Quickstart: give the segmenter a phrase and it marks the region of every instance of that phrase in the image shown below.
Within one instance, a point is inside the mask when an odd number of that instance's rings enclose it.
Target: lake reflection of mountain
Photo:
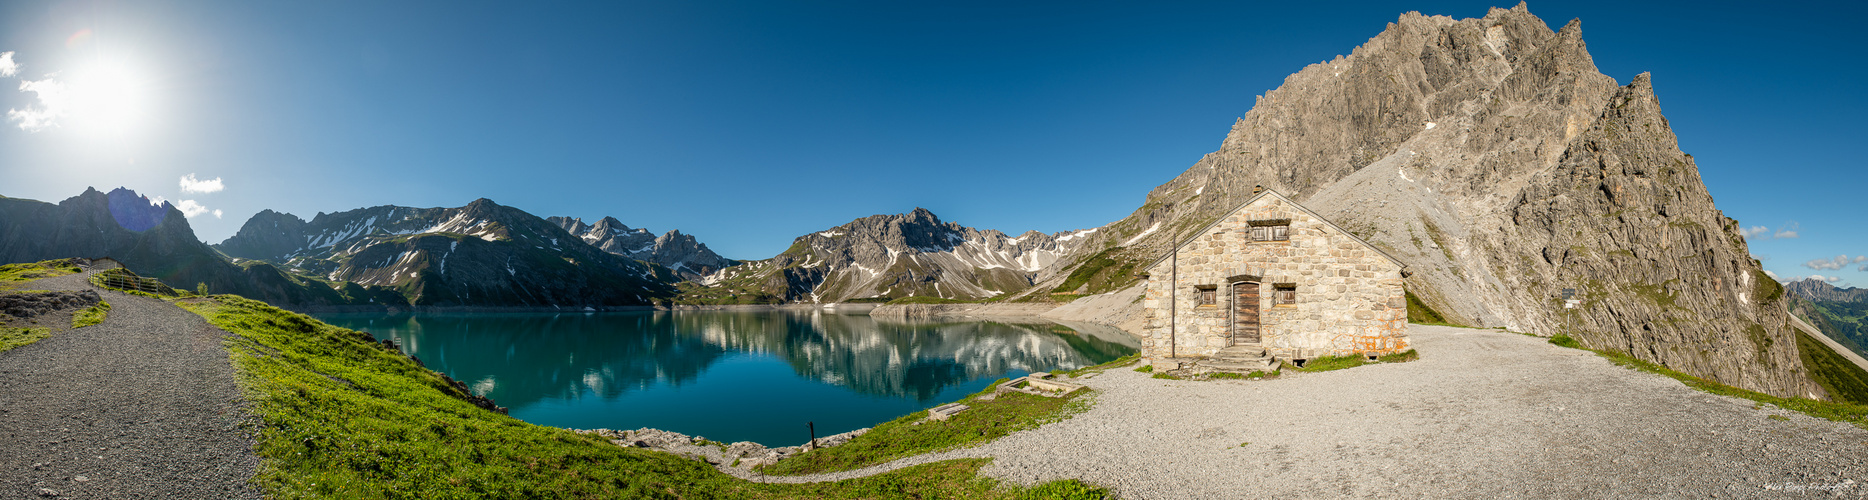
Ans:
[[[675,311],[663,312],[581,314],[530,314],[322,315],[325,322],[395,339],[430,367],[451,375],[503,405],[517,409],[541,402],[562,405],[588,399],[628,401],[631,391],[672,390],[707,382],[709,367],[737,356],[769,357],[784,362],[799,378],[840,386],[864,399],[913,400],[919,408],[946,402],[933,399],[959,388],[977,390],[980,382],[1013,374],[1093,365],[1133,352],[1138,344],[1124,332],[1081,326],[1082,332],[1052,323],[1016,324],[973,321],[889,323],[867,317],[800,311],[762,312]]]

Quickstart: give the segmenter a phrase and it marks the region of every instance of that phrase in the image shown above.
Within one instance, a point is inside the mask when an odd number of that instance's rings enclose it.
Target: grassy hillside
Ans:
[[[776,485],[745,482],[720,473],[707,464],[656,452],[615,446],[596,437],[528,423],[474,406],[460,387],[362,333],[339,328],[253,300],[224,295],[177,302],[238,337],[230,343],[231,357],[261,420],[258,450],[264,464],[255,481],[270,497],[287,498],[1058,498],[1100,498],[1101,490],[1073,481],[1048,483],[1026,491],[975,476],[986,460],[962,460],[923,465],[873,477],[821,484]]]
[[[1832,339],[1852,349],[1863,356],[1868,356],[1868,303],[1856,303],[1832,301],[1812,300],[1799,297],[1792,304],[1792,312],[1816,327]]]

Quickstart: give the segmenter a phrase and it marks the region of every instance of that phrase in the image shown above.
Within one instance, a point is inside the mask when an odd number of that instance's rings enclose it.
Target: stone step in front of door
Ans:
[[[1197,366],[1204,367],[1213,371],[1244,373],[1256,371],[1273,371],[1276,363],[1274,359],[1268,357],[1263,359],[1251,360],[1243,360],[1239,361],[1215,359],[1210,358],[1196,362]]]
[[[1257,344],[1243,344],[1231,346],[1220,350],[1208,357],[1212,359],[1243,360],[1255,359],[1266,357],[1266,350],[1261,346]]]

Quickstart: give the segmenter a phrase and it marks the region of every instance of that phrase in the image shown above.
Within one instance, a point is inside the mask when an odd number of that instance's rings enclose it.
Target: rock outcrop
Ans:
[[[1273,187],[1408,263],[1408,290],[1456,322],[1547,335],[1567,332],[1591,348],[1619,350],[1678,370],[1740,387],[1785,396],[1823,397],[1802,366],[1779,288],[1751,257],[1735,223],[1716,209],[1691,156],[1680,152],[1647,73],[1622,86],[1596,69],[1583,41],[1580,20],[1553,31],[1522,4],[1471,20],[1407,13],[1349,55],[1308,66],[1256,101],[1215,151],[1169,182],[1154,189],[1140,209],[1094,234],[1089,242],[1059,260],[1065,265],[1039,273],[1038,291],[1064,282],[1098,254],[1129,262],[1150,260],[1248,198],[1254,185]],[[1563,289],[1576,289],[1583,301],[1578,309],[1565,309],[1559,297]]]

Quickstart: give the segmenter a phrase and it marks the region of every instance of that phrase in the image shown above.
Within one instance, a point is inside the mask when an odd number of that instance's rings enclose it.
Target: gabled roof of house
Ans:
[[[1267,187],[1222,216],[1195,232],[1189,237],[1175,246],[1168,254],[1161,257],[1141,269],[1151,269],[1167,260],[1181,248],[1190,244],[1228,218],[1255,202],[1267,196],[1272,196],[1294,207],[1313,218],[1371,250],[1401,267],[1405,274],[1408,265],[1365,240],[1335,224],[1327,218],[1323,217],[1300,204]]]

